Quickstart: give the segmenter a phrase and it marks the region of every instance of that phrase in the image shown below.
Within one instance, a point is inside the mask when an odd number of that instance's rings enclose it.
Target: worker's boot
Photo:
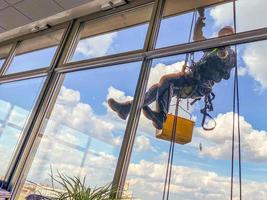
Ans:
[[[121,119],[125,120],[127,117],[130,111],[131,107],[132,101],[129,101],[124,103],[120,103],[116,101],[112,98],[108,99],[108,104],[111,109],[116,112]]]
[[[160,129],[159,130],[163,128],[163,123],[165,122],[166,118],[165,114],[163,112],[159,112],[153,111],[150,107],[146,106],[144,107],[143,108],[143,112],[146,117],[151,120],[152,120],[153,124],[153,125],[156,129]]]

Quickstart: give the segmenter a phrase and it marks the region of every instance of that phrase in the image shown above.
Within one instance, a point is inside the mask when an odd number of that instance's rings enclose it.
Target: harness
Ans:
[[[210,94],[205,95],[204,100],[205,106],[200,111],[203,115],[202,122],[201,124],[203,129],[207,131],[213,130],[216,126],[216,122],[212,116],[207,112],[209,112],[213,111],[213,106],[212,101],[214,100],[215,96],[216,95],[212,92],[208,93]],[[207,128],[209,127],[205,127],[206,121],[206,119],[207,117],[214,122],[214,123],[213,127]]]
[[[230,76],[230,70],[233,62],[234,65],[234,61],[231,56],[232,52],[226,49],[224,56],[219,55],[220,51],[220,48],[216,48],[209,52],[206,52],[202,59],[197,63],[193,61],[189,69],[191,73],[191,78],[196,79],[196,83],[194,88],[191,91],[184,94],[185,89],[182,89],[182,98],[186,98],[185,97],[194,99],[195,100],[189,104],[193,105],[197,101],[204,97],[204,107],[199,111],[203,114],[202,121],[202,128],[207,131],[213,130],[216,126],[216,122],[213,117],[208,113],[213,111],[213,106],[212,102],[215,98],[215,94],[212,91],[212,86],[214,85],[214,81],[210,80],[206,81],[202,79],[206,74],[202,74],[206,72],[213,73],[217,73],[215,78],[223,79],[221,78],[228,79]],[[200,65],[209,65],[211,64],[206,62],[213,62],[215,64],[210,67],[206,67],[206,69],[198,69],[203,66]],[[206,120],[213,121],[213,127],[206,127]],[[229,69],[220,65],[229,65]],[[213,61],[219,61],[217,63]],[[210,57],[213,56],[215,57]]]

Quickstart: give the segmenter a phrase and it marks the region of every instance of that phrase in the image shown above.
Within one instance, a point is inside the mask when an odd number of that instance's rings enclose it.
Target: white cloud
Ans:
[[[140,152],[149,151],[154,151],[154,152],[156,151],[154,147],[152,145],[148,137],[147,137],[143,135],[139,135],[141,136],[137,136],[135,140],[134,151]]]
[[[267,70],[266,66],[267,60],[267,41],[259,41],[261,42],[256,42],[248,44],[245,45],[245,51],[244,49],[243,59],[246,66],[248,70],[248,73],[259,83],[263,90],[267,88]]]
[[[237,32],[245,31],[259,28],[264,27],[267,25],[266,20],[267,22],[266,8],[267,4],[266,1],[262,0],[253,0],[255,1],[247,0],[237,0],[236,3],[237,25]],[[232,3],[227,3],[229,4],[224,4],[217,6],[214,7],[210,12],[211,17],[215,20],[215,26],[219,27],[223,27],[224,25],[233,24],[233,12]]]
[[[217,125],[214,130],[207,133],[200,128],[195,129],[196,136],[200,136],[206,139],[205,145],[203,147],[201,154],[207,156],[217,159],[226,159],[228,160],[231,156],[232,134],[232,123],[233,113],[229,112],[225,114],[220,114],[215,118]],[[267,162],[267,132],[263,130],[257,130],[252,127],[252,125],[247,122],[244,117],[240,116],[241,145],[242,150],[243,160],[255,162]],[[235,146],[237,152],[237,143],[236,142]],[[238,142],[236,137],[235,141]],[[235,155],[238,155],[236,151]]]
[[[155,84],[159,82],[161,77],[164,75],[173,73],[177,73],[181,71],[184,63],[184,61],[180,61],[182,62],[177,62],[170,65],[166,65],[162,63],[159,63],[155,65],[155,66],[151,68],[150,74],[148,82],[148,88]]]
[[[241,76],[245,76],[248,72],[247,68],[245,67],[238,67],[238,75]]]
[[[52,166],[55,173],[58,169],[61,173],[67,174],[72,176],[77,175],[83,176],[87,175],[91,185],[103,185],[112,180],[117,158],[114,154],[120,147],[122,136],[118,134],[114,135],[114,132],[123,132],[125,128],[126,123],[122,120],[118,122],[118,118],[115,120],[109,117],[109,115],[99,115],[95,114],[92,108],[89,104],[83,103],[81,101],[79,92],[65,87],[63,85],[50,117],[43,131],[43,136],[27,180],[29,180],[43,184],[50,184],[51,182],[49,177],[50,171],[50,166]],[[86,146],[89,141],[89,151]],[[88,152],[87,157],[84,157],[87,150]]]
[[[259,28],[264,27],[266,27],[267,23],[266,24],[267,19],[266,8],[267,4],[265,0],[253,0],[255,1],[247,0],[239,0],[236,5],[237,23],[237,31],[242,32],[240,31],[245,31]]]
[[[174,165],[172,173],[173,174],[171,184],[170,193],[171,199],[177,199],[175,198],[190,200],[192,199],[197,200],[224,200],[230,197],[230,177],[218,175],[217,173],[210,171],[205,171],[201,169]],[[130,164],[127,183],[129,184],[129,191],[133,190],[133,196],[138,199],[152,200],[161,198],[164,184],[166,164],[155,163],[148,161],[142,160],[138,163],[134,163]],[[259,183],[243,179],[243,188],[245,192],[243,194],[244,199],[250,199],[265,200],[267,193],[267,182]],[[238,194],[234,191],[234,199],[238,199]],[[234,187],[238,188],[237,182],[234,182]]]
[[[115,126],[111,123],[102,119],[101,117],[96,115],[90,105],[85,103],[80,102],[80,96],[79,92],[67,88],[63,86],[60,92],[57,103],[55,105],[49,121],[49,131],[45,131],[52,135],[56,131],[58,126],[66,125],[68,127],[80,132],[91,136],[100,140],[117,146],[117,140],[118,138],[114,136],[112,132]]]
[[[90,186],[101,186],[106,184],[112,180],[117,158],[112,155],[101,152],[94,153],[90,151],[86,157],[84,157],[84,152],[78,150],[74,148],[69,147],[63,144],[56,140],[51,141],[51,137],[44,136],[42,139],[37,156],[35,158],[28,176],[27,179],[33,182],[44,185],[51,185],[51,179],[49,175],[51,173],[50,169],[52,168],[54,176],[57,172],[57,171],[64,174],[72,177],[75,176],[87,177],[87,181]],[[81,164],[82,162],[84,162],[82,167]]]
[[[230,24],[233,24],[233,12],[232,3],[226,3],[228,4],[224,4],[217,6],[216,6],[210,10],[210,16],[214,19],[216,27],[221,28]]]
[[[122,91],[115,88],[111,86],[108,89],[108,93],[106,99],[108,100],[110,98],[114,98],[119,101],[123,102],[132,100],[134,98],[130,96],[126,96],[125,94],[126,93]]]
[[[117,32],[111,32],[113,33],[109,33],[98,36],[93,37],[81,40],[78,44],[77,48],[75,53],[77,53],[81,54],[86,57],[95,57],[102,56],[106,55],[112,44],[113,40],[117,35]]]

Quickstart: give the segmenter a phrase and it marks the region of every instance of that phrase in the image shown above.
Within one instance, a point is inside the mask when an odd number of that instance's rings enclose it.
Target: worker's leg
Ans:
[[[161,102],[161,100],[160,99],[161,104],[160,108],[163,109],[162,105],[164,104],[165,106],[165,112],[168,112],[167,106],[168,108],[169,103],[166,103],[165,100],[166,99],[168,90],[171,83],[174,85],[183,85],[181,84],[185,81],[182,81],[181,77],[183,77],[183,73],[173,73],[175,74],[170,74],[163,76],[158,84],[154,84],[145,94],[144,102],[142,107],[146,107],[156,100],[157,100],[159,103],[158,98],[163,99],[164,103]],[[130,111],[132,101],[121,103],[118,102],[113,99],[108,99],[108,103],[112,110],[113,110],[118,113],[119,117],[123,119],[126,119]]]
[[[163,124],[165,121],[167,117],[168,112],[172,97],[176,95],[180,95],[176,92],[180,90],[174,89],[176,87],[178,88],[183,87],[189,84],[190,84],[189,79],[185,77],[183,73],[178,73],[176,74],[171,74],[163,76],[160,81],[158,87],[158,95],[156,99],[157,104],[156,102],[157,110],[155,111],[151,110],[148,106],[144,106],[143,111],[145,116],[151,120],[153,121],[153,125],[158,129],[162,129]],[[175,95],[174,92],[174,91],[176,91]]]
[[[176,73],[175,75],[173,74],[163,76],[160,81],[159,86],[160,84],[159,90],[159,94],[157,100],[157,110],[158,112],[162,112],[165,115],[167,115],[171,101],[171,97],[179,95],[178,96],[180,95],[176,93],[178,92],[176,91],[180,91],[174,88],[180,88],[190,85],[190,79],[187,77],[182,73]]]
[[[156,111],[154,111],[148,106],[144,106],[143,108],[143,112],[146,117],[151,120],[152,120],[154,127],[158,129],[162,129],[164,123],[167,117],[168,112],[171,99],[173,95],[173,86],[171,85],[168,86],[170,87],[163,91],[157,99],[156,108],[157,106]]]
[[[120,118],[125,120],[127,117],[130,111],[132,103],[132,101],[123,102],[123,103],[118,102],[112,98],[111,98],[109,99],[108,100],[108,104],[110,108],[118,114]],[[158,84],[154,84],[145,94],[144,102],[142,107],[150,105],[152,102],[156,101],[156,100],[158,93],[159,86]]]

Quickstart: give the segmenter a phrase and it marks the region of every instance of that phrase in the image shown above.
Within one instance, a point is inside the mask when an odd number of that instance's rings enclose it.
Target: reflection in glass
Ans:
[[[15,73],[42,68],[49,67],[59,44],[64,31],[65,30],[58,30],[41,36],[26,40],[21,43],[16,51],[16,54],[11,63],[6,73],[7,74]]]
[[[237,32],[249,31],[250,30],[262,28],[266,28],[267,26],[267,12],[266,14],[267,1],[263,0],[256,0],[252,2],[253,1],[247,0],[238,0],[236,2]],[[218,22],[223,23],[228,20],[221,14],[226,12],[225,11],[225,10],[220,9],[216,12],[220,15],[220,20],[218,20]]]
[[[239,59],[239,84],[241,85],[239,94],[241,99],[240,103],[241,121],[242,161],[242,172],[244,177],[250,181],[254,181],[256,185],[248,184],[243,184],[243,191],[249,191],[257,189],[256,195],[255,197],[249,196],[251,198],[265,200],[267,193],[266,187],[267,183],[267,175],[266,171],[267,167],[267,126],[266,119],[267,107],[266,103],[267,97],[267,71],[264,64],[267,56],[267,40],[238,45]]]
[[[32,79],[10,83],[0,85],[0,180],[4,177],[13,154],[19,141],[32,110],[40,91],[43,82],[43,78],[39,78],[35,79]]]
[[[65,75],[64,81],[51,114],[46,118],[45,127],[39,134],[40,143],[22,193],[20,197],[25,197],[33,193],[38,194],[50,195],[48,189],[52,188],[50,176],[51,170],[56,174],[57,170],[65,175],[87,177],[87,183],[91,186],[101,186],[111,183],[125,130],[126,125],[126,121],[121,120],[107,107],[107,98],[112,97],[123,100],[131,98],[134,93],[139,73],[141,63],[131,63],[71,73]]]
[[[188,43],[190,34],[191,25],[192,23],[193,30],[196,28],[198,16],[200,16],[196,10],[197,17],[193,19],[194,8],[204,7],[204,15],[205,19],[203,21],[205,24],[202,30],[203,34],[206,39],[218,37],[218,33],[220,29],[226,26],[233,26],[233,7],[232,3],[219,4],[214,6],[209,5],[219,3],[223,2],[218,0],[208,1],[195,1],[191,3],[185,0],[179,1],[179,5],[176,0],[168,0],[165,5],[163,14],[163,18],[161,22],[159,33],[157,41],[156,48],[158,48],[180,44]],[[223,12],[223,17],[228,19],[222,23],[219,23],[217,9],[223,9],[228,12]],[[192,42],[194,33],[192,33],[190,38],[190,42]]]
[[[90,21],[82,25],[83,26],[82,30],[79,35],[80,39],[76,48],[73,56],[71,61],[77,61],[97,57],[114,54],[135,50],[141,49],[143,48],[149,21],[153,7],[151,5],[141,7],[132,11],[125,12],[104,18],[98,20]]]
[[[194,130],[192,142],[185,145],[175,145],[172,176],[170,192],[170,199],[191,199],[200,200],[204,199],[213,200],[223,200],[229,198],[231,157],[232,124],[233,76],[228,80],[224,80],[218,83],[213,86],[213,91],[216,95],[213,105],[215,110],[211,113],[215,118],[217,125],[213,131],[207,132],[201,128],[201,121],[202,117],[200,110],[203,106],[203,101],[199,101],[188,109],[186,100],[180,103],[179,115],[188,118],[186,111],[191,113],[196,123]],[[242,150],[243,188],[245,188],[243,194],[244,199],[256,199],[265,200],[267,193],[266,189],[267,184],[266,180],[267,154],[266,141],[267,143],[266,108],[266,78],[266,71],[264,63],[266,42],[262,41],[239,46],[237,55],[239,76],[240,99],[241,146]],[[125,189],[137,199],[152,200],[162,199],[166,168],[168,158],[169,142],[155,138],[156,131],[151,122],[141,115],[127,177]],[[185,55],[179,55],[170,57],[157,59],[153,60],[152,68],[148,82],[148,88],[159,81],[160,77],[166,74],[173,73],[181,70],[184,63]],[[238,172],[234,171],[234,187],[238,189]],[[202,52],[195,52],[195,61],[198,61],[202,56]],[[238,192],[234,192],[234,198],[238,198]],[[174,113],[174,106],[171,106],[171,112]],[[237,156],[235,163],[238,166]],[[174,98],[171,105],[175,103]],[[189,99],[189,103],[193,100]]]

